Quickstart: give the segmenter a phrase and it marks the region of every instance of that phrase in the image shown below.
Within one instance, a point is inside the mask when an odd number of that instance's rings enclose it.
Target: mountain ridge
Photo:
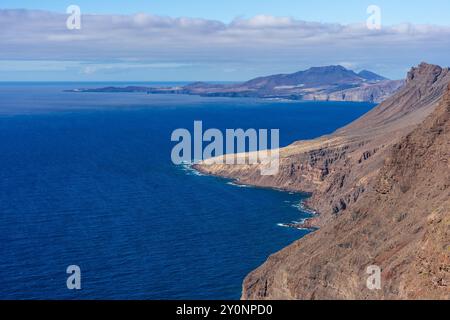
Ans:
[[[450,299],[450,211],[450,166],[448,160],[450,156],[450,87],[437,109],[413,131],[394,145],[377,178],[373,190],[352,207],[350,212],[329,223],[319,232],[297,242],[269,258],[264,265],[250,274],[244,281],[242,298],[248,299]],[[367,278],[366,268],[372,264],[382,269],[381,290],[369,290],[364,283]]]
[[[278,74],[255,78],[239,84],[213,84],[201,82],[195,82],[184,86],[164,87],[149,87],[141,86],[95,88],[97,89],[82,89],[70,90],[77,92],[146,92],[150,94],[177,94],[198,95],[208,97],[248,97],[295,100],[301,100],[370,102],[377,103],[384,100],[402,87],[404,80],[389,80],[372,72],[364,71],[359,74],[340,65],[322,67],[315,67],[289,74]]]
[[[367,80],[381,81],[386,80],[390,80],[373,72],[367,70],[363,70],[357,73],[361,77],[362,77]]]
[[[417,292],[425,288],[422,296],[444,298],[446,291],[435,283],[448,284],[448,251],[444,245],[446,241],[450,242],[447,231],[450,206],[445,200],[448,195],[449,179],[442,181],[442,174],[433,176],[442,190],[435,190],[430,182],[431,191],[444,200],[444,209],[440,209],[440,222],[435,225],[441,238],[435,239],[422,213],[432,214],[435,206],[426,197],[426,193],[417,179],[414,184],[404,182],[386,183],[380,177],[389,169],[389,159],[401,158],[403,153],[397,148],[413,135],[417,141],[431,129],[423,128],[430,122],[436,122],[434,115],[448,102],[449,94],[450,73],[448,68],[422,63],[418,67],[412,68],[402,89],[359,119],[329,135],[309,141],[300,141],[280,150],[280,170],[277,176],[265,177],[259,174],[257,165],[238,165],[232,166],[213,164],[207,160],[195,167],[202,172],[234,179],[241,183],[297,191],[311,192],[312,196],[306,203],[321,214],[299,227],[321,227],[317,231],[269,258],[266,263],[248,276],[244,282],[242,298],[247,299],[284,299],[397,298],[418,297]],[[403,268],[401,273],[396,273],[395,269],[409,261],[416,266],[421,263],[411,258],[411,252],[419,250],[420,237],[426,236],[442,244],[434,247],[428,258],[425,253],[425,261],[441,261],[444,272],[437,270],[419,287],[413,285],[414,269]],[[404,228],[418,237],[389,228],[395,227],[377,207],[381,189],[399,186],[401,190],[420,190],[422,197],[419,204],[410,203],[411,194],[401,194],[383,200],[383,209],[392,211],[392,219],[401,221],[410,220]],[[364,289],[364,265],[368,263],[380,263],[386,272],[395,275],[383,279],[389,284],[376,294]],[[389,170],[395,170],[410,163],[429,149],[423,146],[416,156],[413,151],[408,162],[397,160],[397,166]],[[425,162],[416,166],[427,168],[414,174],[427,179],[426,172],[433,170]],[[446,154],[450,151],[448,143],[431,143],[434,148],[443,147],[439,152]],[[380,240],[389,235],[393,238],[391,247],[386,247]],[[411,247],[401,243],[411,238],[417,246]],[[358,239],[368,239],[372,245],[358,245]],[[362,252],[367,251],[370,255],[363,254],[358,261],[356,248]],[[370,238],[364,233],[369,230],[378,236]],[[416,232],[411,221],[423,228]],[[382,234],[372,228],[371,223],[379,227]],[[408,273],[409,281],[406,285],[402,280]],[[444,166],[442,170],[448,175],[450,169]],[[394,262],[395,267],[384,262]],[[437,273],[441,279],[433,279]],[[354,235],[350,240],[345,235]],[[417,142],[408,148],[415,148]],[[344,265],[337,264],[343,259]],[[396,255],[401,261],[395,260]]]

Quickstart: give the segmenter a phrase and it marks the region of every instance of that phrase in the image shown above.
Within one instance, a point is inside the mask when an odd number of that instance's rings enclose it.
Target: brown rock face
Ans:
[[[280,150],[280,170],[276,176],[261,176],[258,165],[231,165],[219,164],[211,165],[207,162],[196,167],[202,172],[234,179],[247,184],[314,193],[307,204],[322,213],[317,224],[321,225],[332,216],[340,213],[357,200],[364,192],[381,167],[390,147],[411,131],[433,111],[450,81],[450,70],[423,63],[409,72],[407,83],[399,92],[382,103],[361,118],[331,135],[308,141],[300,141]]]
[[[450,299],[450,92],[448,92],[435,112],[416,129],[391,148],[389,155],[376,178],[372,189],[342,215],[332,220],[317,232],[297,242],[269,258],[267,262],[244,280],[243,299]],[[367,278],[366,267],[377,264],[382,270],[381,290],[369,290],[366,285]]]
[[[322,213],[315,222],[322,229],[309,235],[269,258],[265,264],[250,274],[244,281],[242,298],[247,299],[363,299],[450,298],[449,278],[450,268],[450,195],[449,191],[450,179],[449,155],[450,149],[450,97],[448,86],[450,79],[449,70],[423,63],[409,72],[405,86],[396,94],[353,123],[328,136],[311,141],[299,142],[280,150],[281,168],[278,175],[263,177],[256,166],[200,165],[199,169],[205,172],[237,179],[243,183],[313,192],[308,204]],[[371,265],[376,265],[382,268],[382,290],[368,290],[366,268]]]

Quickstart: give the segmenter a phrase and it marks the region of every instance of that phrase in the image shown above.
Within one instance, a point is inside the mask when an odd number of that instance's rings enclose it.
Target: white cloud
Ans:
[[[86,73],[137,67],[150,68],[174,68],[205,64],[223,64],[222,70],[227,70],[227,64],[252,65],[257,69],[262,68],[261,75],[269,71],[269,64],[274,68],[287,69],[289,65],[297,69],[306,66],[337,63],[341,61],[352,61],[353,65],[364,67],[377,64],[392,68],[398,64],[398,72],[408,66],[424,60],[446,64],[450,47],[450,28],[441,26],[404,24],[393,26],[385,26],[379,31],[368,30],[364,23],[347,25],[300,21],[292,18],[262,15],[247,19],[236,19],[228,24],[217,21],[194,18],[173,18],[146,14],[124,15],[82,15],[82,30],[66,30],[66,15],[41,11],[17,10],[0,10],[0,60],[76,61],[94,64],[83,66],[81,70]],[[5,63],[0,63],[0,71],[7,67]],[[131,60],[138,63],[123,63]],[[111,64],[103,61],[117,61]],[[63,66],[56,63],[58,69]],[[25,63],[21,68],[27,68]]]
[[[260,15],[247,19],[236,19],[229,25],[233,27],[243,28],[241,27],[248,28],[272,28],[291,27],[295,25],[295,21],[291,18],[287,17],[277,17],[265,15]]]
[[[358,68],[358,64],[354,62],[343,61],[336,63],[348,69],[352,69],[353,70]]]

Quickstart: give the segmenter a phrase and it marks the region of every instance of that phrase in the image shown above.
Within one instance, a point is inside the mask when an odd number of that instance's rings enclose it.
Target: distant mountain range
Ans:
[[[93,89],[77,89],[71,91],[84,92],[146,92],[150,94],[183,94],[220,97],[253,97],[275,99],[333,101],[351,101],[360,102],[365,101],[379,103],[389,97],[403,86],[404,80],[391,80],[370,71],[364,70],[358,73],[336,64],[335,66],[316,67],[290,74],[280,74],[256,78],[243,83],[235,84],[214,84],[202,82],[191,83],[185,86],[161,87],[132,86],[128,87],[109,87]]]
[[[298,87],[307,88],[315,88],[323,86],[333,86],[345,88],[358,86],[366,82],[375,82],[387,79],[369,71],[365,71],[358,74],[339,65],[337,66],[314,67],[304,71],[300,71],[292,74],[285,74],[273,75],[254,79],[244,83],[243,86],[254,89],[275,90],[281,90],[280,86]]]

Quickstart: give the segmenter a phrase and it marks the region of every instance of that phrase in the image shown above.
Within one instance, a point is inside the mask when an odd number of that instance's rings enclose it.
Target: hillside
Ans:
[[[301,141],[280,150],[282,168],[277,176],[260,176],[257,166],[243,165],[238,166],[208,165],[208,161],[196,167],[203,172],[237,179],[242,183],[312,192],[308,205],[319,211],[321,215],[305,225],[320,226],[319,230],[269,258],[264,265],[249,275],[244,283],[243,298],[273,299],[382,298],[448,298],[449,268],[449,186],[450,182],[448,161],[450,136],[448,119],[449,101],[448,85],[450,81],[449,69],[423,63],[408,73],[406,84],[401,90],[361,118],[331,135],[308,141]],[[374,264],[383,268],[383,290],[374,292],[365,289],[365,267]]]
[[[286,74],[274,75],[266,77],[257,78],[244,83],[243,86],[250,88],[258,88],[273,89],[282,86],[302,86],[306,88],[310,88],[327,85],[355,85],[364,81],[365,79],[354,72],[341,66],[327,66],[323,67],[313,67],[307,70],[298,72],[291,74]]]
[[[162,87],[138,87],[134,86],[124,87],[111,87],[91,89],[77,89],[71,91],[80,92],[146,92],[150,94],[183,94],[216,97],[245,97],[272,98],[296,100],[351,101],[381,102],[391,95],[404,85],[404,81],[397,81],[389,80],[372,72],[364,70],[358,74],[341,66],[326,66],[324,67],[316,67],[290,74],[282,74],[260,77],[240,84],[213,84],[201,82],[197,82],[184,86]]]
[[[247,277],[244,283],[243,298],[248,299],[450,299],[450,105],[450,96],[448,92],[438,109],[415,130],[393,146],[370,191],[344,214],[325,225],[321,230],[298,242],[269,258],[265,264]],[[382,268],[382,291],[370,291],[365,285],[367,277],[366,266],[377,265]]]

